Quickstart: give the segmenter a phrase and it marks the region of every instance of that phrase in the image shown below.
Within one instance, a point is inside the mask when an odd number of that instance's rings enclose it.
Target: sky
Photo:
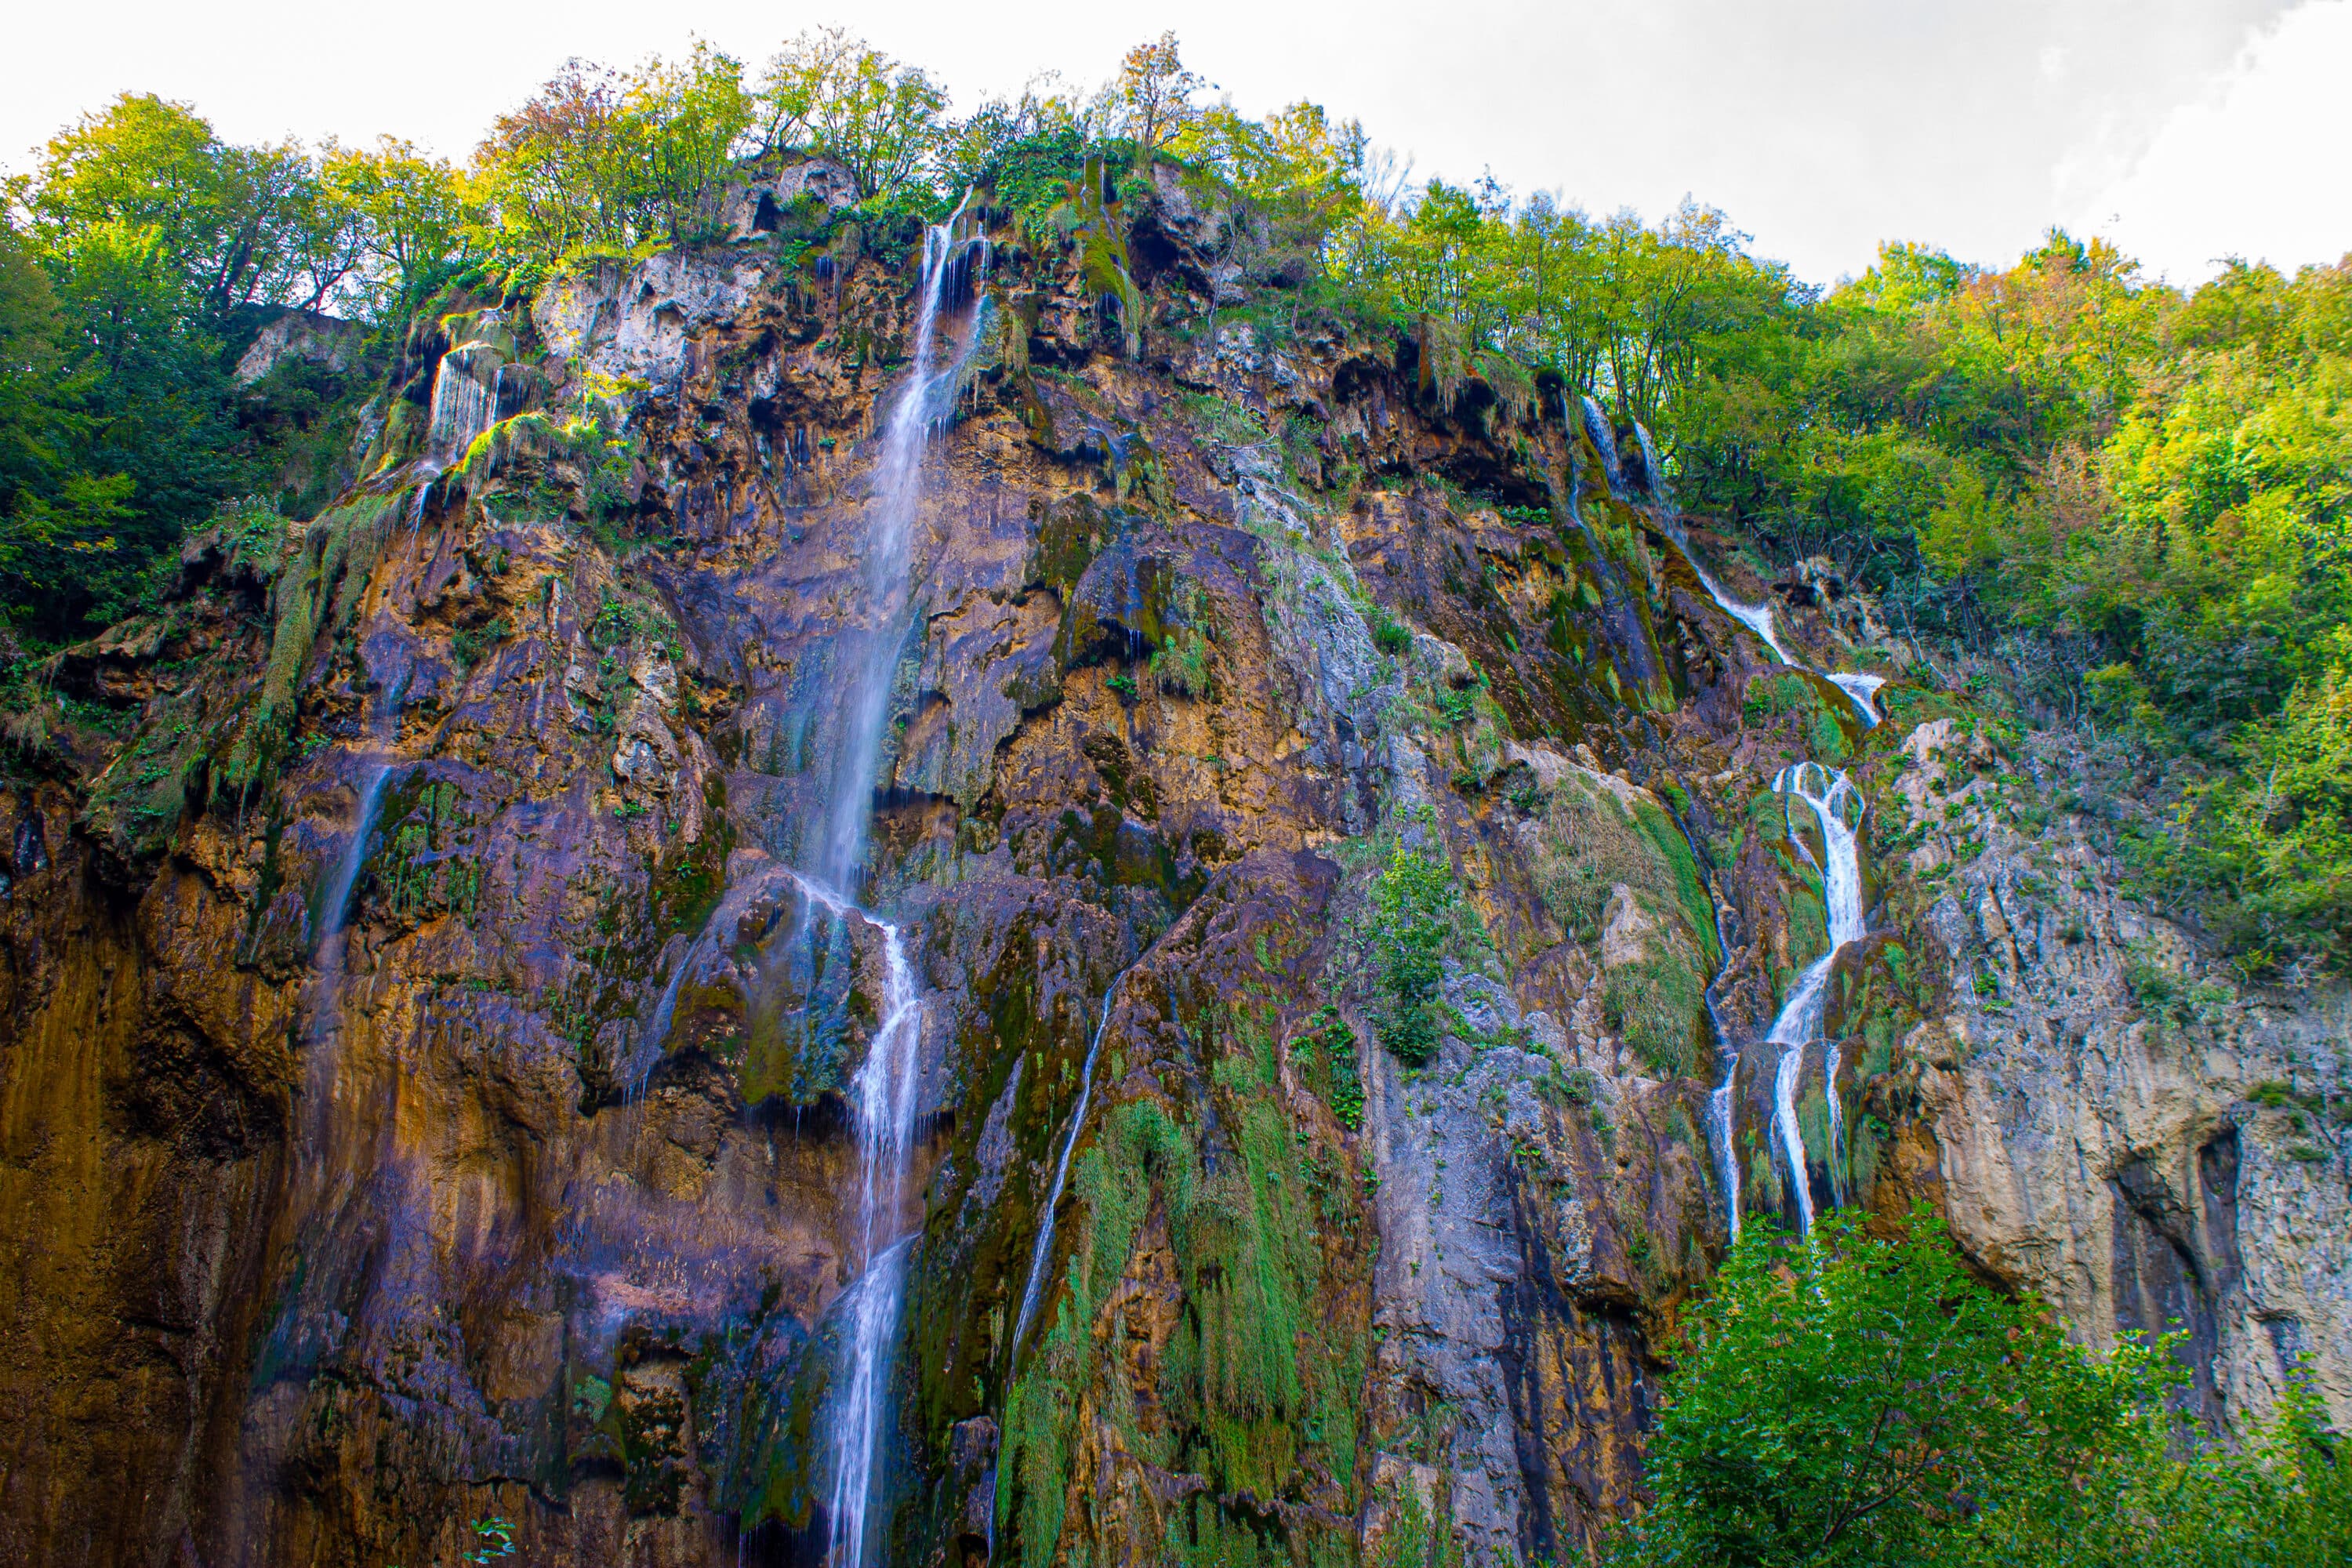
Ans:
[[[1546,189],[1597,216],[1629,206],[1654,220],[1687,195],[1724,209],[1763,253],[1824,284],[1867,268],[1884,239],[1929,243],[1973,262],[2007,263],[2053,225],[2107,237],[2173,282],[2197,282],[2230,255],[2294,266],[2340,258],[2352,238],[2352,0],[1139,0],[1118,6],[1035,0],[1013,8],[926,0],[863,6],[728,0],[646,3],[415,0],[361,6],[275,0],[91,0],[21,9],[0,67],[0,166],[21,172],[53,132],[129,89],[190,101],[233,141],[405,136],[462,161],[497,112],[522,100],[568,56],[623,66],[704,38],[755,65],[801,28],[838,22],[940,78],[962,110],[1050,69],[1085,85],[1103,79],[1128,46],[1172,27],[1188,63],[1252,115],[1305,98],[1362,121],[1375,143],[1411,159],[1415,175],[1468,181],[1489,170],[1518,195]]]

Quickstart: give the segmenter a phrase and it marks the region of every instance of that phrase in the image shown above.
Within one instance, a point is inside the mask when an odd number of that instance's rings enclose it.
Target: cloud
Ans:
[[[2352,5],[2344,0],[2309,0],[2244,49],[2206,94],[2175,108],[2128,169],[2082,204],[2081,222],[2141,258],[2149,270],[2185,284],[2210,277],[2228,255],[2269,261],[2289,270],[2302,263],[2336,261],[2352,250]]]

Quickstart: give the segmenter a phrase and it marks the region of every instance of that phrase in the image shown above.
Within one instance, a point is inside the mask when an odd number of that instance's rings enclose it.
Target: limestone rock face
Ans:
[[[1226,1560],[1281,1548],[1319,1560],[1568,1561],[1639,1494],[1642,1447],[1682,1308],[1747,1221],[1828,1202],[1939,1205],[1980,1268],[2046,1298],[2092,1342],[2179,1318],[2214,1422],[2259,1414],[2298,1353],[2350,1418],[2342,996],[2226,984],[2189,936],[2128,901],[2045,757],[1883,648],[1822,590],[1782,605],[1780,639],[1820,668],[1887,674],[1874,731],[1833,686],[1784,668],[1711,600],[1663,517],[1622,497],[1581,409],[1433,365],[1443,333],[1378,342],[1308,309],[1236,321],[1229,307],[1285,277],[1171,181],[1063,247],[968,218],[904,594],[877,598],[868,571],[882,418],[904,374],[921,237],[835,226],[822,249],[769,235],[759,203],[833,205],[835,174],[813,165],[739,195],[738,242],[593,268],[520,300],[445,300],[497,363],[492,427],[460,455],[419,446],[446,338],[421,331],[391,377],[368,481],[315,520],[190,540],[170,602],[57,661],[58,689],[118,721],[15,729],[0,835],[0,1560],[204,1565],[448,1561],[495,1515],[533,1563],[812,1563],[824,1549],[840,1303],[862,1269],[848,1089],[884,1019],[893,928],[920,994],[915,1152],[892,1234],[913,1236],[873,1530],[894,1563]],[[1801,1058],[1801,1170],[1771,1135],[1772,1017],[1824,943],[1820,837],[1770,783],[1801,760],[1844,768],[1862,793],[1872,935],[1839,959],[1828,1028]],[[845,770],[847,677],[878,637],[891,674],[858,910],[799,879]],[[1444,947],[1426,994],[1400,992],[1392,872],[1435,866]],[[1733,1047],[1728,1142],[1708,1129]],[[1435,1044],[1398,1054],[1407,1005]]]
[[[1966,743],[1948,720],[1916,731],[1900,805],[1929,837],[1911,857],[1933,864],[1951,852],[1944,826],[1955,817],[1983,837],[1924,917],[1956,969],[1947,1009],[1905,1043],[1937,1155],[1938,1200],[1962,1243],[1987,1269],[2047,1300],[2086,1341],[2105,1346],[2124,1331],[2184,1331],[2197,1405],[2218,1425],[2267,1408],[2299,1363],[2337,1411],[2352,1406],[2352,1245],[2338,1127],[2320,1109],[2347,1068],[2345,998],[2248,988],[2200,952],[2183,932],[2116,895],[2114,867],[2084,842],[2079,820],[2032,831],[2004,818],[1990,778],[1966,782]]]

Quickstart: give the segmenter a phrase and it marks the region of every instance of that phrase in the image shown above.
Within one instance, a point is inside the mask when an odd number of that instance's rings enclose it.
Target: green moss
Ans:
[[[470,844],[471,811],[464,793],[456,784],[414,776],[393,790],[383,808],[381,846],[369,856],[364,874],[373,880],[373,895],[383,918],[411,925],[446,914],[472,917],[478,908],[483,880],[481,860]]]
[[[1644,1064],[1663,1079],[1691,1077],[1703,1067],[1704,991],[1707,980],[1683,942],[1670,935],[1661,940],[1662,953],[1608,970],[1603,988],[1603,1008],[1608,1021]]]
[[[1219,1501],[1246,1491],[1263,1500],[1297,1494],[1310,1474],[1331,1476],[1352,1496],[1360,1441],[1355,1411],[1369,1355],[1360,1335],[1339,1330],[1321,1235],[1353,1233],[1360,1181],[1345,1153],[1310,1159],[1284,1098],[1271,1019],[1248,1010],[1215,1010],[1199,1023],[1216,1132],[1179,1118],[1155,1099],[1129,1101],[1106,1114],[1098,1140],[1074,1164],[1071,1185],[1082,1207],[1049,1321],[1007,1400],[998,1509],[1023,1561],[1052,1561],[1061,1542],[1082,1398],[1139,1454],[1161,1468],[1204,1474],[1210,1488],[1202,1510],[1177,1521],[1168,1545],[1187,1561],[1250,1561],[1251,1516],[1236,1516]],[[1147,1226],[1163,1226],[1182,1294],[1182,1310],[1149,1387],[1128,1388],[1124,1360],[1106,1352],[1126,1341],[1111,1304]]]

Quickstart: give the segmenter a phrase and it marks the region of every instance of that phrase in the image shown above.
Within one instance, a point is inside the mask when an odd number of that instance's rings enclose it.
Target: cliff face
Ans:
[[[869,581],[879,430],[915,331],[921,255],[904,236],[772,234],[549,283],[529,302],[456,300],[412,334],[372,420],[366,479],[318,520],[232,523],[190,543],[170,606],[58,661],[77,716],[22,749],[0,812],[12,865],[0,920],[0,1544],[10,1560],[231,1563],[442,1560],[501,1515],[531,1563],[812,1561],[835,1511],[826,1438],[861,1253],[850,1086],[886,1013],[892,921],[920,997],[917,1133],[894,1235],[913,1233],[876,1501],[890,1562],[1325,1560],[1566,1558],[1638,1490],[1641,1436],[1678,1308],[1727,1243],[1731,1172],[1748,1220],[1795,1212],[1766,1032],[1825,938],[1822,831],[1772,781],[1806,760],[1845,771],[1858,791],[1870,936],[1843,950],[1790,1103],[1814,1204],[1937,1205],[1983,1271],[2048,1298],[2087,1339],[2180,1319],[2215,1422],[2261,1409],[2305,1352],[2340,1418],[2352,1415],[2352,1257],[2340,1127],[2343,999],[2225,987],[2185,936],[2118,899],[2053,742],[2000,724],[1887,645],[1864,605],[1801,573],[1769,594],[1704,532],[1685,538],[1632,439],[1433,333],[1367,340],[1232,262],[1228,222],[1169,182],[1141,214],[1083,197],[1066,241],[1025,238],[982,207],[940,297],[950,379],[923,474],[904,616],[890,618]],[[809,892],[856,646],[902,626],[873,791],[866,915]],[[1887,675],[1874,729],[1843,690],[1773,656],[1710,595],[1685,546],[1817,669]],[[1743,1057],[1720,1138],[1712,1010]]]

